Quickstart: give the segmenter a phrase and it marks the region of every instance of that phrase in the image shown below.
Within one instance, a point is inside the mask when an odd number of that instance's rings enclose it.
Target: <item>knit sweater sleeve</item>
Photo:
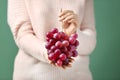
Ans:
[[[14,39],[18,47],[26,53],[31,56],[35,58],[44,62],[48,62],[46,56],[44,55],[47,55],[47,51],[44,46],[45,46],[45,42],[40,39],[36,36],[31,24],[29,16],[27,13],[27,11],[25,5],[24,0],[8,0],[8,23],[10,27],[13,34]]]
[[[94,13],[93,0],[86,0],[85,5],[84,14],[82,22],[80,26],[80,29],[77,30],[78,35],[78,39],[80,43],[80,46],[79,44],[78,49],[79,55],[84,55],[82,56],[87,55],[89,55],[94,49],[96,45],[96,33],[95,26]]]

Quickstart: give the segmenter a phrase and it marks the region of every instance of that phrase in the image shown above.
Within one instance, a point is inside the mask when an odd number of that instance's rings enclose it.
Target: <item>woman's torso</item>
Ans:
[[[20,49],[16,57],[15,62],[14,76],[19,76],[14,78],[18,78],[13,80],[75,80],[91,80],[91,74],[89,70],[89,57],[87,56],[81,56],[77,57],[73,63],[71,68],[65,69],[65,70],[51,65],[46,63],[44,63],[25,53],[21,50]],[[58,16],[62,7],[63,10],[72,10],[77,14],[80,16],[80,22],[81,24],[84,12],[84,5],[85,0],[25,0],[26,8],[27,11],[30,18],[33,29],[37,37],[41,39],[41,40],[45,40],[45,36],[46,32],[50,30],[54,27],[56,27],[60,30],[62,30],[61,25],[61,24],[58,19]]]

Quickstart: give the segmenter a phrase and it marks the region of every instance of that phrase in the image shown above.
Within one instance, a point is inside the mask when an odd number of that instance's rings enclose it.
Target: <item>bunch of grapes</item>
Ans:
[[[76,51],[78,44],[79,46],[79,41],[77,39],[78,35],[75,33],[70,36],[68,36],[63,32],[61,31],[60,33],[57,28],[53,28],[51,31],[47,32],[46,36],[46,40],[47,42],[45,46],[48,52],[48,58],[51,62],[52,63],[58,66],[62,66],[62,67],[70,65],[70,63],[74,60],[73,57],[77,57],[78,56],[78,52]]]

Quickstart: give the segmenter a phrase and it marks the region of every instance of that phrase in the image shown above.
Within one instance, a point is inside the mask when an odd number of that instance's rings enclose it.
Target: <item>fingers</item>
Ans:
[[[69,10],[65,10],[61,12],[59,16],[60,17],[68,13],[75,13],[73,11]]]
[[[67,65],[63,65],[60,67],[64,69],[72,67],[71,62],[72,64],[74,60],[75,59],[71,58],[70,57],[69,62]]]
[[[78,20],[77,19],[77,15],[73,13],[68,13],[64,15],[59,18],[59,21],[66,22],[72,19]]]
[[[78,22],[75,20],[77,19],[71,19],[67,22],[70,23]]]
[[[59,21],[62,21],[66,18],[72,15],[74,13],[68,13],[64,15],[59,18]]]
[[[71,19],[67,22],[70,23],[74,23],[76,27],[77,25],[78,27],[78,21],[75,19]]]
[[[61,12],[59,16],[59,21],[62,22],[62,26],[63,32],[64,32],[69,36],[73,33],[75,33],[77,28],[78,28],[79,24],[79,20],[78,15],[73,12],[74,11],[68,10],[66,10],[62,11],[61,9]]]
[[[69,24],[70,23],[64,22],[62,22],[62,28],[64,29],[68,28]]]
[[[73,66],[70,64],[66,65],[64,65],[60,67],[64,69],[69,68]]]
[[[64,20],[63,18],[63,22],[67,22],[72,19],[75,19],[76,21],[76,19],[75,15],[69,15],[71,16],[67,16]]]
[[[76,15],[73,11],[69,10],[65,10],[61,12],[59,17],[59,21],[64,22],[62,23],[67,23],[65,22],[70,23],[74,23],[76,27],[77,25],[78,27],[79,21],[77,14]]]
[[[50,64],[56,67],[58,67],[64,69],[72,67],[71,63],[72,64],[74,60],[73,58],[69,58],[69,63],[65,64],[64,64],[61,66],[60,66],[55,63],[51,61]]]

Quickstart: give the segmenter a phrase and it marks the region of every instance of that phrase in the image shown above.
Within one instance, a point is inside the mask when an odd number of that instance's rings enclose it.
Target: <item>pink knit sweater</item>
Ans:
[[[14,39],[19,49],[18,53],[15,59],[14,71],[13,80],[92,80],[91,71],[90,73],[89,66],[89,54],[94,50],[96,43],[96,34],[94,18],[93,1],[94,0],[8,0],[8,23],[10,27],[14,37]],[[62,30],[61,25],[61,24],[58,19],[58,16],[62,7],[63,10],[73,10],[77,15],[78,13],[80,24],[79,28],[77,31],[78,35],[80,44],[78,48],[79,55],[75,60],[73,63],[71,68],[65,69],[65,70],[54,66],[48,63],[48,62],[45,56],[47,54],[47,50],[45,48],[45,36],[46,32],[50,30],[54,27],[59,28],[57,29]]]

